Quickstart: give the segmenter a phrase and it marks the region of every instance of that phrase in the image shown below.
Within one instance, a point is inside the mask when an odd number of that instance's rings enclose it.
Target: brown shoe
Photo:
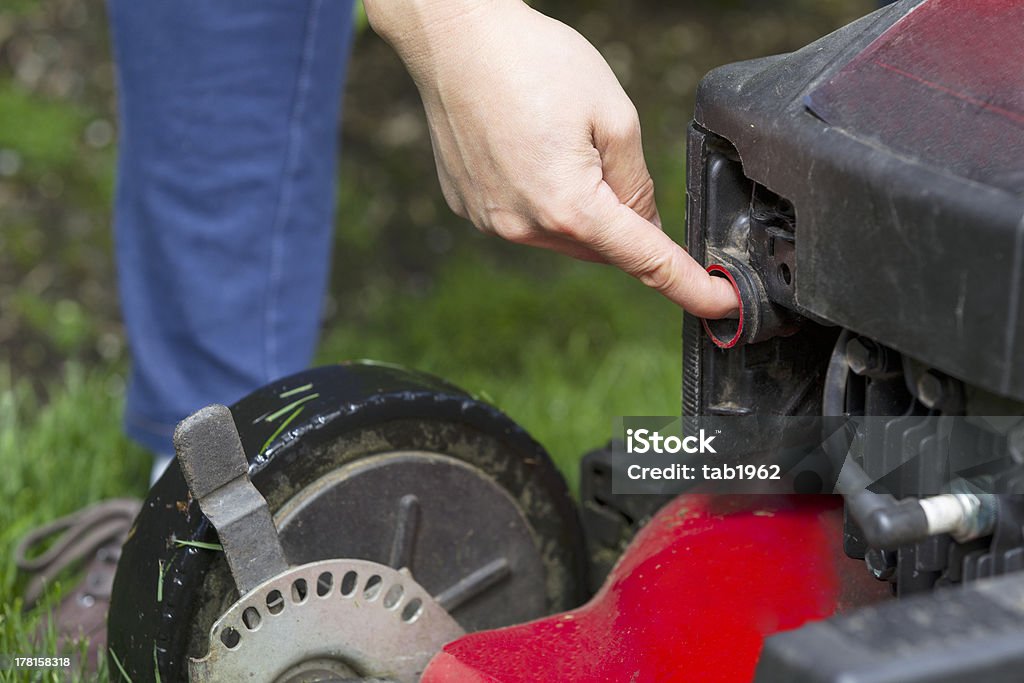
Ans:
[[[84,565],[85,577],[70,594],[64,596],[54,612],[49,615],[58,637],[58,647],[63,650],[74,641],[84,638],[89,640],[85,669],[91,672],[97,669],[100,657],[105,656],[106,640],[106,619],[113,581],[122,546],[141,507],[141,502],[133,499],[113,499],[95,504],[32,531],[21,540],[15,551],[15,561],[18,568],[32,575],[25,592],[25,608],[29,609],[36,605],[47,587],[64,571]],[[37,634],[37,640],[42,641],[48,629],[45,622]],[[32,552],[50,540],[50,547],[36,555]]]

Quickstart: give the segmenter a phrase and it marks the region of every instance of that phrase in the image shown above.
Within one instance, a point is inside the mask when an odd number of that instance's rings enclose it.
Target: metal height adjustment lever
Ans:
[[[215,404],[201,409],[180,422],[174,433],[174,447],[183,474],[192,495],[217,532],[233,578],[240,595],[244,595],[263,582],[289,569],[267,502],[249,479],[247,459],[230,411],[226,406]]]

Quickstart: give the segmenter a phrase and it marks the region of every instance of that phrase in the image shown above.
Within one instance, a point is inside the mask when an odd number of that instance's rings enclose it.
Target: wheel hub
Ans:
[[[395,569],[405,569],[469,630],[488,629],[533,618],[544,610],[544,570],[527,524],[514,500],[489,477],[454,458],[420,450],[376,454],[332,471],[302,490],[279,509],[274,519],[286,555],[292,563],[305,563],[328,558],[352,557],[368,559]]]
[[[205,657],[189,661],[190,680],[196,683],[235,680],[262,680],[280,683],[375,678],[404,683],[415,683],[432,656],[446,643],[464,634],[463,630],[445,610],[406,573],[373,562],[360,560],[327,560],[294,567],[262,583],[237,601],[215,622],[210,633],[210,649]]]
[[[232,578],[242,596],[216,619],[209,632],[206,654],[189,660],[189,679],[194,683],[234,680],[261,680],[281,683],[382,678],[400,683],[415,683],[435,652],[466,631],[448,612],[473,603],[466,616],[477,627],[512,618],[524,618],[542,608],[537,591],[525,592],[522,601],[509,597],[544,580],[527,525],[509,495],[478,471],[449,457],[417,450],[375,454],[330,472],[300,490],[272,516],[266,501],[249,479],[244,452],[228,408],[211,405],[183,421],[174,435],[179,460],[190,490],[218,532]],[[413,579],[413,570],[426,577],[427,587]],[[464,519],[474,519],[477,523],[467,528]],[[355,554],[366,559],[340,559]],[[460,548],[453,558],[448,549]]]

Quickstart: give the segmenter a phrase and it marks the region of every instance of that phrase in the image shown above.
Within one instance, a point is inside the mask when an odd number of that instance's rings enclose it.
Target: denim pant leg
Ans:
[[[109,8],[119,72],[120,137],[115,226],[120,297],[133,361],[124,422],[129,435],[157,453],[172,453],[171,436],[177,422],[195,409],[212,402],[231,403],[265,382],[308,366],[315,346],[328,273],[333,215],[339,105],[351,38],[352,0],[110,0]]]

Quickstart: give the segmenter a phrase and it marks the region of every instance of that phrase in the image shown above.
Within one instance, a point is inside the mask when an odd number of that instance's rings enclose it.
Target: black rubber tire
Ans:
[[[341,465],[371,454],[399,450],[421,450],[449,455],[482,470],[500,484],[518,504],[536,541],[546,569],[546,601],[550,613],[577,606],[585,596],[585,551],[576,508],[563,479],[544,449],[513,421],[492,406],[437,378],[390,365],[354,363],[312,369],[267,385],[230,407],[250,461],[250,477],[274,511],[306,485]],[[160,681],[187,681],[187,655],[195,652],[195,625],[211,623],[227,598],[221,587],[208,585],[210,577],[226,575],[220,554],[174,543],[178,541],[217,542],[216,534],[190,496],[177,464],[173,464],[151,491],[125,545],[115,580],[108,623],[111,670],[116,678],[121,666],[134,682]],[[312,384],[306,395],[316,394],[286,430],[269,441],[276,427],[262,419],[290,402],[280,394]]]

